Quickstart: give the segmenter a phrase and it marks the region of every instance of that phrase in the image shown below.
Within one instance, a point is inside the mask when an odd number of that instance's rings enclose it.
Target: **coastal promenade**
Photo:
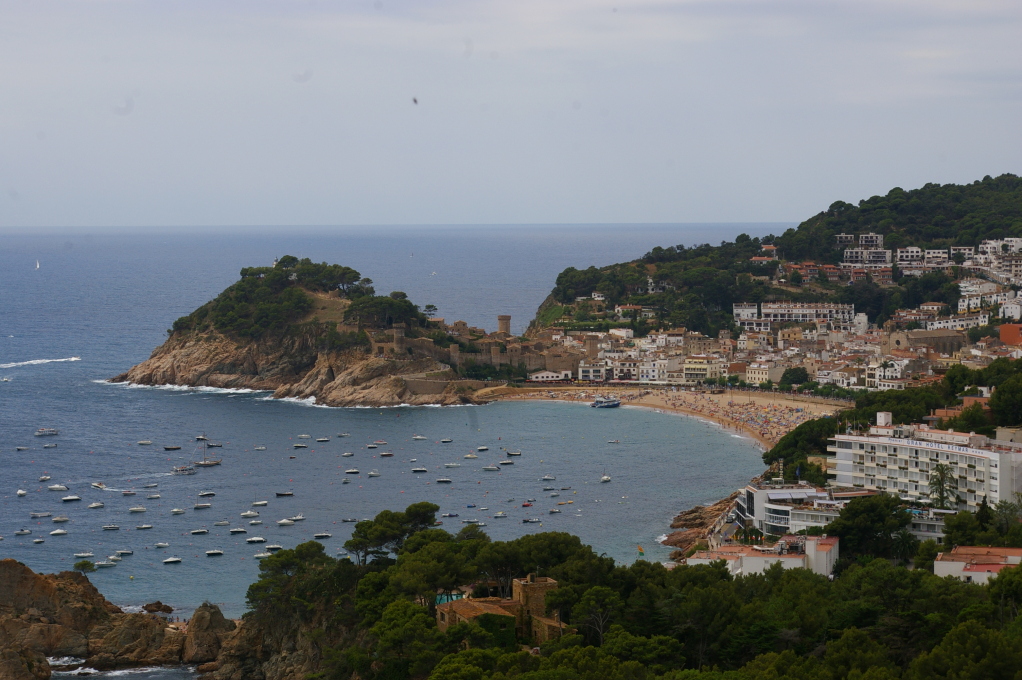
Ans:
[[[765,449],[771,448],[786,434],[806,421],[834,414],[841,409],[836,404],[796,399],[778,393],[731,390],[716,394],[640,386],[616,386],[610,387],[541,386],[514,388],[495,388],[477,396],[505,400],[549,400],[579,402],[590,401],[599,395],[615,395],[625,404],[687,415],[710,421],[725,429],[740,432],[754,439]]]

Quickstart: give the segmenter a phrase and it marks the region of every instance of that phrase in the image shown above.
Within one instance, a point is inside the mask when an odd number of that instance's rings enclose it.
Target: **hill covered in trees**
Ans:
[[[902,566],[917,546],[903,556],[899,531],[909,520],[894,498],[884,496],[853,502],[833,527],[849,554],[835,581],[803,569],[783,570],[778,565],[761,575],[731,576],[723,564],[668,568],[645,560],[622,566],[565,533],[543,533],[496,542],[475,526],[453,534],[431,525],[437,506],[420,502],[401,512],[388,511],[358,524],[347,546],[355,560],[330,558],[319,543],[309,542],[262,560],[259,580],[251,586],[240,638],[221,654],[211,678],[300,676],[342,680],[424,679],[435,680],[905,680],[1012,680],[1022,668],[1022,569],[1006,569],[986,587],[934,576],[927,567],[933,555],[921,555],[915,571]],[[557,581],[558,587],[546,595],[546,612],[575,629],[542,645],[538,654],[527,651],[533,641],[516,638],[486,617],[440,629],[436,623],[436,605],[458,585],[489,583],[498,593],[510,588],[510,581],[536,571]],[[488,595],[487,585],[478,585],[475,596]]]
[[[710,335],[732,326],[732,303],[783,300],[806,302],[829,301],[854,304],[874,322],[885,320],[894,310],[932,300],[954,305],[959,295],[952,277],[939,273],[897,279],[897,286],[881,286],[868,280],[855,283],[814,281],[801,285],[779,285],[767,279],[777,271],[777,262],[752,261],[768,245],[775,246],[780,258],[791,261],[814,260],[817,264],[836,263],[843,257],[835,238],[838,233],[877,233],[885,235],[885,248],[908,247],[936,248],[957,245],[977,246],[981,240],[1022,235],[1022,178],[1008,174],[963,185],[928,184],[916,190],[893,189],[886,195],[862,200],[856,205],[840,201],[782,234],[754,238],[742,233],[731,243],[655,247],[639,260],[597,268],[568,268],[558,275],[554,289],[537,313],[534,328],[559,323],[569,329],[605,329],[614,324],[601,310],[625,303],[652,308],[654,317],[630,322],[640,331],[655,327],[684,327]],[[601,304],[575,301],[596,291],[606,298]]]

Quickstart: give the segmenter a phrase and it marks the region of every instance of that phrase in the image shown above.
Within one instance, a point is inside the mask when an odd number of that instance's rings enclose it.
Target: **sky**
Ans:
[[[294,0],[0,0],[0,229],[269,225],[388,225],[580,223],[799,222],[838,200],[856,202],[898,186],[909,190],[929,182],[960,184],[1022,168],[1022,2],[978,0],[501,0]]]

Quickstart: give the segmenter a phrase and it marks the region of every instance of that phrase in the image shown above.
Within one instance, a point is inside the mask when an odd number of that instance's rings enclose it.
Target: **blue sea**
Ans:
[[[678,511],[721,498],[763,469],[755,443],[699,420],[634,408],[599,410],[568,403],[499,403],[477,407],[323,408],[307,402],[271,400],[267,393],[116,385],[104,381],[150,356],[174,320],[216,296],[245,266],[266,265],[285,253],[348,265],[373,279],[377,292],[404,291],[419,305],[435,304],[443,317],[495,330],[497,314],[512,314],[513,332],[522,332],[563,268],[607,264],[637,257],[655,246],[717,242],[742,234],[780,233],[788,224],[536,226],[221,230],[135,234],[101,233],[0,234],[0,380],[0,455],[0,557],[12,557],[43,573],[71,568],[77,552],[93,552],[97,561],[120,550],[134,551],[120,562],[89,577],[109,600],[130,608],[159,598],[185,617],[204,600],[220,603],[228,617],[244,613],[246,587],[258,576],[257,552],[270,543],[290,547],[327,531],[326,550],[340,556],[353,524],[344,522],[423,500],[440,505],[445,528],[457,532],[465,519],[479,519],[495,540],[550,530],[573,532],[597,550],[625,563],[636,559],[641,544],[648,559],[665,560],[671,550],[656,543]],[[172,476],[170,468],[202,456],[195,439],[200,433],[219,443],[223,464],[191,476]],[[513,464],[488,473],[481,466],[505,458],[503,449],[522,451]],[[71,518],[66,524],[28,517],[41,510]],[[209,509],[193,510],[201,491],[212,491]],[[59,437],[33,437],[38,427],[58,427]],[[283,528],[276,521],[299,514],[306,518]],[[256,510],[261,525],[239,515]],[[46,490],[55,482],[68,486],[68,492]],[[206,557],[211,548],[222,548],[223,557]],[[61,502],[68,493],[82,497],[80,502]],[[162,564],[170,555],[182,558],[180,564]],[[165,671],[135,678],[169,677]],[[245,543],[258,535],[266,544]],[[598,483],[604,472],[614,481]],[[14,536],[23,527],[33,534]]]

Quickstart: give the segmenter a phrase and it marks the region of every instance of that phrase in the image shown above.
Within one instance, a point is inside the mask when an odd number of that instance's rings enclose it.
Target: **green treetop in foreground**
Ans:
[[[352,544],[365,564],[331,558],[314,541],[276,554],[260,562],[260,579],[249,588],[247,625],[258,626],[273,639],[304,638],[323,658],[316,679],[538,680],[925,680],[1009,680],[1022,670],[1022,622],[1016,618],[1022,601],[1022,571],[1006,569],[986,587],[937,577],[925,569],[909,570],[881,557],[854,556],[833,582],[806,570],[774,567],[762,575],[731,577],[723,563],[669,569],[646,560],[620,566],[566,533],[541,533],[507,541],[493,541],[477,527],[467,527],[455,535],[430,525],[437,506],[421,503],[400,512],[386,512],[358,525]],[[460,622],[441,632],[436,625],[437,596],[464,585],[490,583],[492,591],[478,585],[475,595],[508,596],[512,580],[533,571],[555,579],[559,586],[546,597],[547,612],[578,631],[542,645],[539,656],[521,650],[530,640],[514,640],[495,628]],[[842,517],[850,527],[842,541],[873,553],[896,552],[900,518],[896,501],[881,501]],[[880,526],[894,541],[871,535],[867,526]]]

